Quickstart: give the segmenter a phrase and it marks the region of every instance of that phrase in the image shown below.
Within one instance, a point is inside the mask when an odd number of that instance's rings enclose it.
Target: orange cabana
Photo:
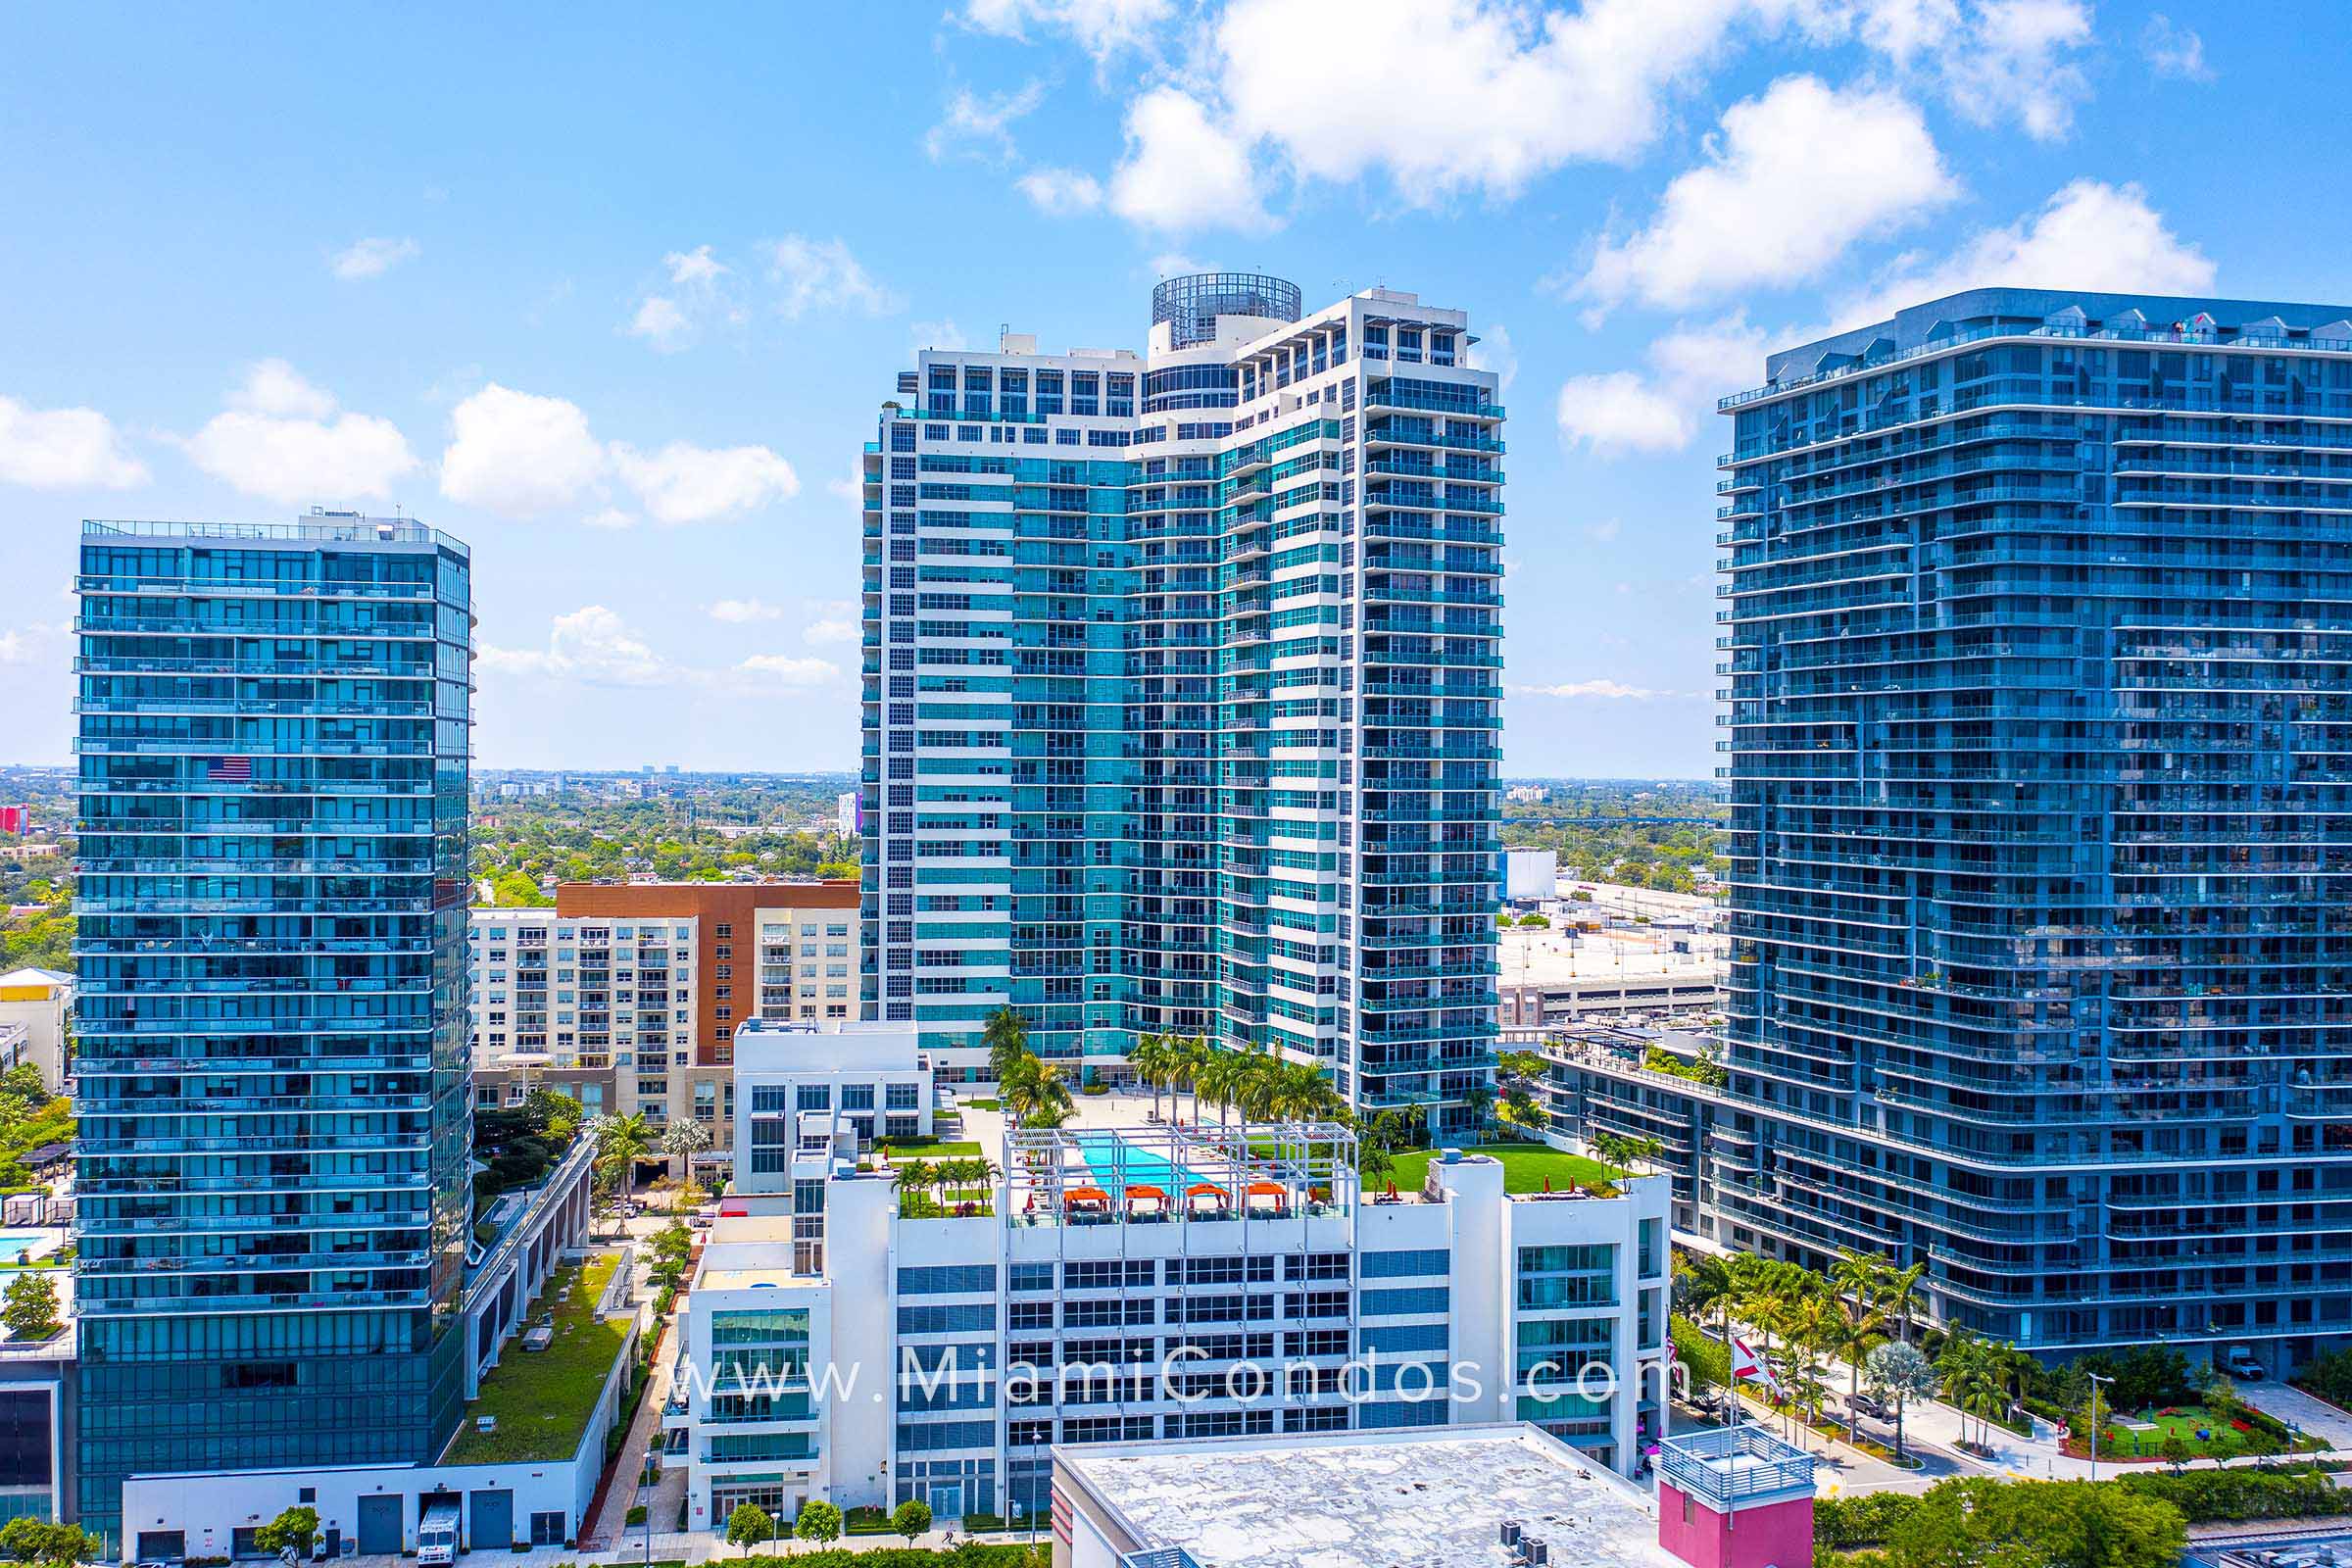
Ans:
[[[1279,1184],[1265,1181],[1255,1181],[1249,1185],[1248,1192],[1249,1197],[1271,1197],[1279,1199],[1287,1197],[1287,1190]]]
[[[1124,1191],[1124,1196],[1128,1203],[1132,1204],[1139,1200],[1149,1200],[1164,1205],[1168,1200],[1166,1192],[1155,1186],[1139,1184],[1127,1187]]]

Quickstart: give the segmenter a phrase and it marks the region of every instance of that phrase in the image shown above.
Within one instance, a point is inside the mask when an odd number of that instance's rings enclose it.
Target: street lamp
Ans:
[[[2100,1392],[2103,1386],[2110,1384],[2114,1381],[2113,1377],[2092,1373],[2087,1375],[2093,1391],[2087,1407],[2090,1420],[2089,1447],[2090,1478],[2094,1483],[2097,1478],[2096,1470],[2099,1430],[2102,1423],[2100,1419]]]

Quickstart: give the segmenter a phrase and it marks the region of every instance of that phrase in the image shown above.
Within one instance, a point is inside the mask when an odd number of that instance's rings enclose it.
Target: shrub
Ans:
[[[1686,1370],[1692,1394],[1711,1388],[1727,1387],[1731,1381],[1729,1348],[1725,1344],[1707,1335],[1693,1322],[1678,1315],[1671,1319],[1671,1332],[1676,1357]]]
[[[2313,1470],[2269,1470],[2250,1468],[2183,1471],[2180,1475],[2133,1471],[2121,1476],[2120,1483],[2174,1504],[2190,1523],[2242,1521],[2352,1513],[2352,1493],[2337,1487],[2328,1474]]]
[[[2352,1405],[2352,1349],[2340,1349],[2320,1355],[2305,1365],[2291,1380],[2295,1385],[2320,1397],[2341,1405]]]
[[[625,1516],[625,1526],[634,1527],[646,1524],[648,1517],[648,1509],[646,1505],[631,1505]]]
[[[1815,1500],[1815,1537],[1817,1545],[1838,1548],[1879,1544],[1914,1512],[1918,1504],[1917,1495],[1894,1493],[1876,1493]]]

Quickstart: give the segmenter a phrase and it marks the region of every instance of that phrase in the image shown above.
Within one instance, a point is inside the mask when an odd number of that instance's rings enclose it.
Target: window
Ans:
[[[986,1303],[928,1305],[900,1305],[897,1314],[898,1333],[904,1334],[994,1332],[997,1320],[996,1304],[992,1301]]]
[[[1448,1270],[1448,1253],[1443,1250],[1422,1250],[1402,1251],[1367,1251],[1362,1258],[1362,1277],[1368,1280],[1424,1275],[1445,1276]]]
[[[887,1086],[886,1110],[919,1110],[918,1096],[918,1085],[911,1083],[892,1083]]]
[[[941,1294],[993,1293],[996,1288],[997,1273],[994,1264],[908,1266],[898,1270],[898,1291],[903,1296]]]
[[[1362,1293],[1362,1313],[1367,1316],[1445,1313],[1449,1310],[1449,1289],[1442,1286],[1412,1289],[1367,1290]]]

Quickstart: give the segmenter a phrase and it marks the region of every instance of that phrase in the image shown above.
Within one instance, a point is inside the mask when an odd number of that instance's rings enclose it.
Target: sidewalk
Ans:
[[[685,1475],[682,1466],[674,1470],[665,1463],[659,1483],[650,1489],[639,1484],[648,1449],[659,1451],[663,1409],[671,1372],[671,1359],[668,1353],[669,1324],[656,1324],[657,1337],[646,1388],[618,1453],[600,1485],[590,1527],[579,1541],[580,1553],[616,1548],[626,1534],[625,1520],[631,1507],[641,1504],[657,1507],[661,1492],[674,1484],[675,1494],[667,1518],[655,1511],[648,1514],[654,1528],[675,1528],[677,1503],[684,1497]],[[680,1294],[675,1310],[682,1313],[685,1295]]]

